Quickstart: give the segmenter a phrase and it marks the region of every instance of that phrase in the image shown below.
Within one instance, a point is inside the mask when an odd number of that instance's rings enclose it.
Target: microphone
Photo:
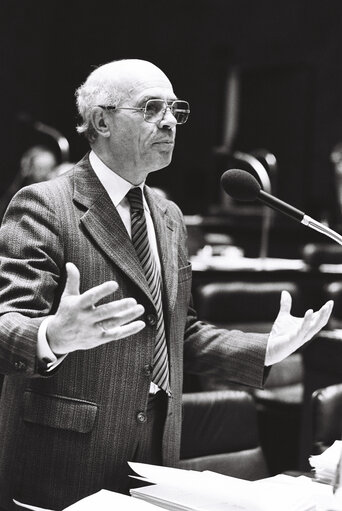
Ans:
[[[300,223],[329,237],[338,243],[342,245],[342,236],[328,227],[313,219],[300,210],[264,191],[257,180],[249,172],[238,169],[231,169],[224,172],[221,178],[221,184],[224,191],[234,199],[241,201],[251,201],[258,200],[275,210],[282,212]]]

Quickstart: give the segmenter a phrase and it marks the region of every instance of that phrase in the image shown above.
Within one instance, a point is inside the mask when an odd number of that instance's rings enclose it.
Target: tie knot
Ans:
[[[135,187],[130,189],[126,196],[129,201],[132,210],[142,210],[144,209],[143,204],[142,191],[140,187]]]

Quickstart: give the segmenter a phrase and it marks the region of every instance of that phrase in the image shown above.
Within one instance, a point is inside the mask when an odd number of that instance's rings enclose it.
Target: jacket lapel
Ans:
[[[117,266],[153,301],[146,279],[135,251],[127,232],[117,211],[99,180],[90,165],[87,155],[75,169],[75,181],[74,200],[86,207],[86,211],[81,218],[81,222],[91,237],[95,240],[98,245]]]

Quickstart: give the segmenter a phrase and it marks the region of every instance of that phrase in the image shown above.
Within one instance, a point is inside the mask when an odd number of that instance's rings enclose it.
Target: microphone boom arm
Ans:
[[[260,189],[257,199],[266,204],[270,207],[287,215],[293,219],[302,222],[305,215],[305,213],[279,199]]]
[[[339,244],[342,245],[342,235],[341,235],[330,228],[307,215],[303,212],[279,199],[274,197],[261,189],[260,188],[259,194],[257,199],[266,204],[270,207],[285,214],[289,216],[293,219],[298,221],[305,226],[317,231],[332,239]]]
[[[342,237],[341,235],[330,228],[319,222],[307,215],[304,215],[304,216],[301,222],[304,225],[323,234],[332,239],[339,244],[342,245]]]

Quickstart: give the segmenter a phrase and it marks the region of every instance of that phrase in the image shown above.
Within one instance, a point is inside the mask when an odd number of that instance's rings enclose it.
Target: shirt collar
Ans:
[[[89,155],[89,160],[92,167],[94,171],[101,183],[104,187],[111,199],[115,207],[119,205],[126,196],[129,190],[134,187],[132,184],[117,174],[108,167],[96,154],[92,149]],[[139,185],[143,192],[144,182]],[[147,208],[147,204],[143,193],[144,204]]]

